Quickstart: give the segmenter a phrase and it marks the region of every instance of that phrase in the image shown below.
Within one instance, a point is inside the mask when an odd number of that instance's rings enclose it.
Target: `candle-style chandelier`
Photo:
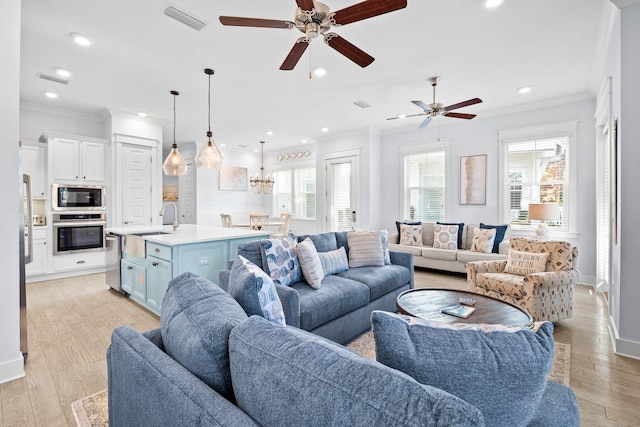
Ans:
[[[262,149],[262,160],[261,164],[260,173],[250,177],[249,181],[251,185],[252,189],[255,194],[262,194],[266,195],[271,194],[275,181],[268,173],[265,179],[264,172],[264,147],[265,141],[260,141]]]

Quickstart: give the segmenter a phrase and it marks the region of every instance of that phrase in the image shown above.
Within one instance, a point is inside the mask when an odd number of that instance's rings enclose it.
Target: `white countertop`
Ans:
[[[171,225],[159,226],[138,226],[114,228],[106,228],[106,232],[121,235],[144,233],[163,232],[168,234],[153,234],[141,237],[145,240],[161,244],[170,246],[212,241],[252,237],[259,239],[269,235],[270,232],[241,229],[199,225],[193,224],[183,224],[174,232]]]

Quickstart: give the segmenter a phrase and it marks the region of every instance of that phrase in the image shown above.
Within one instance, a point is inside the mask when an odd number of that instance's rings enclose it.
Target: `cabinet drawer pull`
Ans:
[[[83,264],[87,262],[84,260],[80,260],[75,263],[79,264]]]
[[[127,266],[128,271],[129,270],[132,270],[134,268],[131,266]]]
[[[158,252],[159,254],[160,250],[159,248],[155,248],[154,250],[157,254]]]
[[[152,262],[152,265],[155,266],[153,267],[158,266],[158,262]]]

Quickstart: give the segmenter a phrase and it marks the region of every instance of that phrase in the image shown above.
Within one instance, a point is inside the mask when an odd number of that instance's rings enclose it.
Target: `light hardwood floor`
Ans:
[[[107,380],[105,353],[110,341],[110,333],[117,325],[128,324],[141,332],[159,326],[159,318],[129,300],[107,289],[103,274],[27,284],[28,306],[29,352],[25,378],[0,385],[0,426],[75,426],[70,406],[73,401],[106,388]],[[640,361],[613,355],[606,324],[606,303],[603,297],[592,292],[590,287],[578,286],[576,290],[573,319],[556,323],[554,337],[559,342],[571,344],[571,385],[579,400],[582,426],[640,426]],[[416,287],[439,287],[465,289],[465,276],[437,273],[416,269]]]

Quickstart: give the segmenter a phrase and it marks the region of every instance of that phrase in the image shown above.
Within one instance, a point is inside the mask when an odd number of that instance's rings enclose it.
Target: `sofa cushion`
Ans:
[[[380,266],[384,266],[384,253],[380,231],[354,231],[347,234],[348,244],[350,249],[348,257],[349,261],[349,267]]]
[[[504,272],[523,276],[526,275],[539,272],[544,272],[546,267],[546,263],[549,253],[532,253],[516,251],[508,251],[507,258],[507,263]]]
[[[226,292],[206,279],[193,273],[187,272],[170,281],[161,306],[160,320],[162,339],[166,353],[216,391],[227,398],[232,398],[232,391],[228,352],[228,337],[232,328],[248,318],[241,306]]]
[[[301,235],[297,236],[298,242],[302,241],[307,238],[310,238],[313,242],[315,247],[318,252],[325,252],[335,250],[338,248],[336,238],[336,234],[333,232],[325,232],[327,233],[305,235]]]
[[[422,257],[433,259],[449,261],[456,261],[457,257],[457,251],[453,250],[443,249],[439,249],[427,247],[422,249],[421,254]]]
[[[228,291],[241,306],[248,315],[259,315],[272,322],[281,326],[285,326],[285,318],[283,308],[272,279],[262,270],[242,256],[240,256],[234,262],[230,274]]]
[[[457,249],[462,249],[463,245],[463,243],[464,223],[453,223],[443,222],[437,221],[436,224],[445,225],[456,225],[458,226],[457,239]],[[434,239],[434,244],[435,242],[435,237]]]
[[[417,257],[422,255],[423,246],[411,246],[395,244],[390,244],[390,250],[403,252],[410,253],[414,255],[414,257]]]
[[[517,299],[522,299],[524,296],[524,276],[515,275],[507,273],[478,273],[476,277],[476,286],[498,293],[502,295],[507,295]]]
[[[496,234],[492,250],[493,253],[499,253],[499,246],[505,237],[508,227],[508,225],[489,225],[482,223],[479,224],[480,229],[496,229]]]
[[[330,274],[323,279],[320,288],[312,289],[304,282],[294,283],[291,287],[298,292],[300,304],[300,328],[309,331],[327,322],[368,304],[370,299],[370,292],[368,287],[362,283]]]
[[[437,387],[457,396],[478,408],[483,414],[487,426],[526,426],[535,414],[544,393],[552,362],[554,349],[553,324],[544,321],[536,333],[530,329],[509,328],[487,331],[467,325],[462,329],[438,322],[431,322],[407,316],[402,316],[375,310],[372,314],[372,321],[377,361],[406,373],[421,383]]]
[[[339,274],[339,276],[363,283],[369,287],[370,291],[370,300],[372,301],[384,295],[409,283],[411,279],[411,273],[406,267],[397,265],[386,265],[383,267],[368,267],[352,268]]]
[[[229,341],[232,379],[238,406],[260,424],[267,426],[390,426],[412,425],[435,426],[470,426],[483,425],[482,416],[476,408],[444,391],[421,384],[404,374],[362,357],[342,347],[309,333],[292,328],[277,328],[257,317],[252,317],[233,330]]]
[[[325,276],[338,273],[344,271],[349,269],[348,260],[344,247],[339,247],[341,248],[335,250],[324,252],[319,252],[318,254],[323,270]]]
[[[457,260],[462,263],[481,261],[496,260],[505,260],[505,255],[501,254],[491,253],[487,253],[475,252],[468,250],[459,250],[457,253]]]
[[[303,276],[306,281],[311,287],[316,288],[320,287],[322,279],[324,278],[324,273],[323,266],[317,251],[313,242],[310,238],[306,238],[297,244],[296,251],[300,265],[302,270]]]
[[[545,271],[558,271],[569,270],[575,268],[573,258],[572,246],[569,242],[563,241],[537,241],[519,237],[513,237],[510,242],[509,250],[515,250],[534,253],[549,253]]]
[[[554,381],[548,381],[540,404],[534,417],[527,427],[547,427],[549,426],[580,427],[580,418],[578,402],[572,389]]]
[[[296,253],[296,240],[291,233],[290,235],[271,239],[262,239],[260,243],[262,247],[263,255],[263,262],[262,266],[265,272],[273,279],[274,283],[286,286],[298,281],[302,278],[302,273]]]
[[[473,230],[473,239],[472,244],[470,248],[471,251],[486,253],[492,253],[493,243],[495,239],[496,229],[481,229],[477,228]]]
[[[257,266],[266,271],[266,267],[264,267],[263,262],[263,253],[261,244],[259,240],[249,242],[238,245],[238,254],[244,257],[250,261]]]
[[[417,225],[411,225],[401,224],[400,227],[399,244],[409,246],[422,246],[422,233],[423,233],[421,224]]]
[[[443,225],[438,223],[434,227],[434,242],[433,247],[441,249],[456,250],[458,247],[458,243],[459,225]]]

